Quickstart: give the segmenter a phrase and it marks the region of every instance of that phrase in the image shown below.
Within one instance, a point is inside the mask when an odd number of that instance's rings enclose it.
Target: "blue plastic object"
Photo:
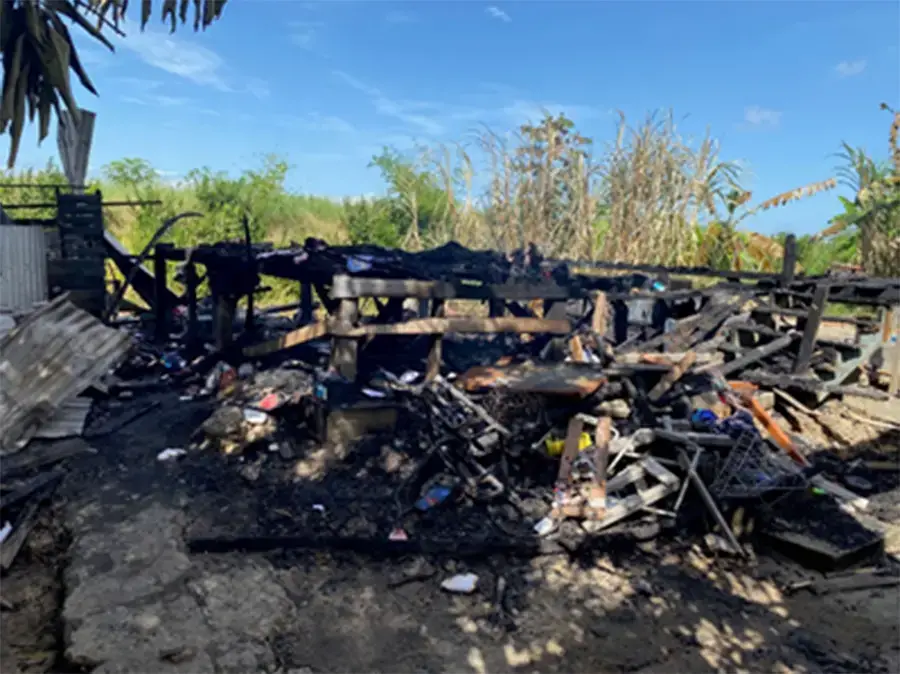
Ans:
[[[438,505],[447,499],[452,492],[452,488],[444,485],[436,485],[429,488],[425,494],[419,499],[414,504],[417,509],[424,512]]]

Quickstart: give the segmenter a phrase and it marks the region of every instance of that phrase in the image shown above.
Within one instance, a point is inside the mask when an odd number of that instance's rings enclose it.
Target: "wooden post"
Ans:
[[[895,397],[900,391],[900,333],[900,328],[898,324],[900,317],[900,307],[893,307],[886,310],[884,316],[882,334],[884,362],[889,375],[888,394]]]
[[[430,382],[434,380],[440,373],[440,369],[442,358],[442,334],[438,333],[431,336],[430,340],[431,342],[426,366],[425,381]],[[431,313],[433,317],[442,317],[444,313],[444,300],[436,299],[432,301]]]
[[[168,337],[168,314],[169,308],[166,304],[167,277],[166,260],[166,250],[172,248],[172,244],[156,244],[154,255],[154,300],[155,322],[155,340],[159,343],[165,342]]]
[[[221,295],[214,295],[214,327],[215,343],[217,350],[224,350],[232,343],[234,318],[236,303],[228,297],[220,294]]]
[[[597,292],[594,297],[594,306],[592,315],[591,328],[599,345],[606,335],[608,323],[608,313],[609,307],[607,298],[605,293],[601,292]]]
[[[609,445],[612,435],[612,421],[610,417],[600,417],[596,426],[594,442],[595,446],[594,452],[595,484],[589,505],[596,514],[602,514],[606,507],[607,471],[609,456]]]
[[[244,331],[248,334],[250,334],[254,327],[254,289],[251,289],[247,295],[247,306],[244,324]]]
[[[571,418],[568,424],[566,437],[563,451],[560,460],[556,482],[557,487],[566,487],[570,484],[571,478],[571,474],[574,462],[578,455],[581,436],[584,428],[584,422],[580,417],[576,416]]]
[[[189,344],[194,345],[199,342],[198,325],[198,317],[197,294],[198,279],[195,262],[188,260],[185,267],[186,298],[188,305],[188,330],[187,332]]]
[[[788,234],[785,240],[784,247],[784,255],[781,276],[781,280],[783,284],[788,284],[794,281],[797,258],[796,236],[793,234]]]
[[[804,374],[808,369],[815,346],[815,342],[827,302],[829,286],[825,284],[818,284],[814,293],[812,303],[809,308],[803,329],[803,335],[793,370],[793,374]]]
[[[300,325],[307,325],[313,321],[313,302],[312,285],[308,283],[300,283]]]
[[[357,359],[358,355],[358,341],[354,338],[337,337],[333,339],[332,344],[331,364],[341,376],[348,380],[352,381],[356,379],[358,367]],[[358,321],[358,299],[342,299],[339,304],[336,319],[336,325],[342,327],[353,327]]]
[[[614,334],[613,338],[616,345],[621,344],[628,339],[629,315],[628,305],[622,300],[615,300],[613,303],[613,326]]]

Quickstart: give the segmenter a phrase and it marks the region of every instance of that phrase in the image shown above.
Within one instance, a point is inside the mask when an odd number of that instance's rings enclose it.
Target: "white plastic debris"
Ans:
[[[388,537],[390,541],[399,542],[406,541],[410,540],[409,539],[408,535],[404,529],[398,527],[391,531]]]
[[[475,573],[466,573],[464,574],[459,574],[445,580],[441,584],[441,588],[449,592],[461,594],[470,594],[474,592],[477,586],[479,578]]]
[[[157,456],[158,461],[167,461],[176,459],[187,454],[186,450],[179,448],[168,448],[160,452]]]
[[[4,524],[3,529],[0,529],[0,543],[6,540],[6,539],[12,531],[13,527],[12,527],[11,523],[8,522]]]
[[[557,526],[556,520],[550,517],[545,517],[535,524],[534,529],[535,533],[539,536],[546,536],[553,532]]]
[[[249,408],[243,408],[243,417],[246,422],[255,425],[263,425],[268,419],[268,415],[262,411]]]
[[[362,393],[368,397],[373,398],[385,398],[386,394],[385,392],[370,388],[363,388]]]
[[[325,513],[326,510],[324,505],[322,504],[317,503],[312,505],[312,509],[316,511],[321,513]]]
[[[409,385],[416,381],[419,377],[420,373],[410,370],[403,373],[399,378],[402,383]]]

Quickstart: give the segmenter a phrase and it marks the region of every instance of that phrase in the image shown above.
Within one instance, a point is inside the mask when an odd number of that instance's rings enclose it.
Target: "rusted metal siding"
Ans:
[[[25,226],[0,224],[0,311],[17,312],[30,310],[34,305],[47,299],[48,291],[47,262],[47,252],[43,228],[38,226]]]
[[[130,338],[126,333],[108,327],[86,312],[76,307],[63,296],[31,313],[0,342],[0,456],[21,449],[40,427],[52,419],[61,409],[123,359],[129,350]]]

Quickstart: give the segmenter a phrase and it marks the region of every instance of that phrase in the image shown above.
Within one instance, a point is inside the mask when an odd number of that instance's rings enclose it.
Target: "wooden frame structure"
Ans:
[[[310,247],[276,250],[268,245],[217,244],[187,251],[162,243],[155,249],[157,338],[164,341],[171,308],[163,270],[170,259],[184,262],[189,335],[196,339],[197,289],[202,279],[196,266],[205,265],[215,307],[216,345],[220,350],[230,347],[235,308],[240,297],[249,298],[245,330],[252,331],[254,316],[252,298],[262,273],[298,281],[300,301],[277,310],[299,309],[300,327],[274,340],[243,346],[242,357],[257,358],[325,337],[332,339],[331,365],[349,381],[357,377],[360,341],[385,336],[430,336],[425,375],[431,380],[440,372],[443,336],[448,333],[539,334],[552,338],[572,335],[585,326],[598,335],[607,335],[606,324],[610,320],[612,342],[627,347],[637,305],[654,308],[652,321],[644,315],[643,330],[663,336],[663,322],[672,303],[706,302],[728,290],[739,299],[736,306],[721,306],[721,314],[736,314],[742,292],[758,300],[746,327],[736,323],[734,333],[753,332],[754,348],[741,344],[736,362],[752,362],[786,349],[795,355],[790,372],[777,377],[810,386],[810,366],[820,327],[825,320],[854,324],[859,334],[853,353],[844,354],[842,367],[825,381],[814,384],[822,391],[841,386],[849,375],[892,338],[889,329],[870,319],[826,315],[828,303],[841,303],[884,308],[886,327],[891,308],[900,305],[900,279],[798,276],[789,239],[782,271],[770,274],[697,268],[554,261],[548,264],[562,274],[537,274],[498,268],[503,259],[498,253],[453,249],[464,261],[433,262],[438,250],[416,254],[363,247]],[[489,303],[490,317],[447,317],[446,303],[457,299]],[[799,338],[784,339],[784,333],[766,327],[778,315],[796,318]],[[680,275],[703,276],[721,279],[718,286],[694,289],[689,282],[678,287],[671,279]],[[360,301],[374,298],[379,312],[375,318],[360,316]],[[403,320],[404,306],[409,300],[418,303],[418,318]],[[646,271],[666,280],[664,289],[648,287]],[[314,292],[328,315],[314,322]],[[612,276],[593,272],[610,268],[619,273]],[[418,256],[432,255],[426,263],[417,265]],[[543,311],[535,314],[533,301],[543,304]],[[644,349],[657,340],[643,341]],[[472,261],[464,256],[483,256]]]

